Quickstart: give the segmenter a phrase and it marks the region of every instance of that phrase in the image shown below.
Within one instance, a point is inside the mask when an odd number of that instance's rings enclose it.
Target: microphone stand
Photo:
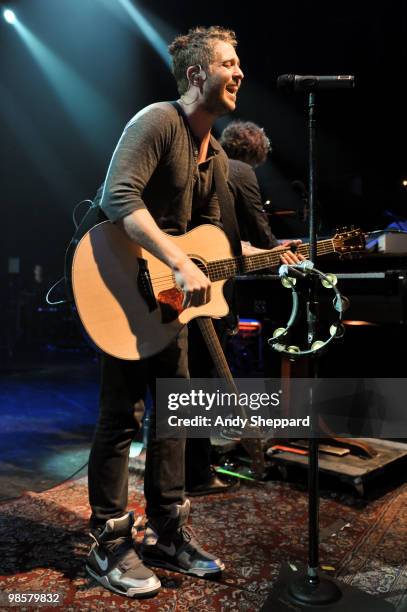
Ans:
[[[395,609],[392,605],[367,593],[333,579],[319,575],[319,461],[318,452],[319,444],[314,423],[318,421],[318,415],[313,414],[312,384],[309,393],[309,413],[312,417],[309,444],[308,483],[308,564],[305,572],[294,572],[283,568],[271,594],[264,603],[261,612],[279,612],[297,610],[326,610],[350,612],[357,609],[361,612],[389,612]],[[308,108],[308,152],[309,212],[309,258],[314,264],[317,252],[317,241],[316,230],[318,226],[316,204],[316,145],[315,94],[311,86],[307,92]],[[316,337],[319,305],[317,300],[316,279],[315,275],[308,275],[309,285],[306,307],[307,327],[307,344],[309,350]],[[307,378],[317,378],[318,372],[316,356],[310,356],[307,361]]]
[[[320,577],[318,573],[319,563],[319,473],[318,450],[319,444],[314,427],[310,435],[309,444],[308,490],[309,495],[308,510],[308,565],[306,574],[294,580],[288,587],[288,593],[290,598],[299,603],[310,605],[320,605],[333,603],[339,600],[342,595],[338,586],[329,579]],[[315,93],[311,91],[307,93],[308,101],[308,157],[309,167],[308,171],[309,193],[309,258],[311,262],[315,263],[317,251],[316,220],[316,131],[315,108]],[[309,350],[316,338],[319,310],[316,289],[316,277],[312,275],[309,277],[308,297],[306,305],[307,333],[307,344]],[[307,365],[307,378],[316,378],[318,374],[318,365],[315,357],[309,357]],[[309,391],[309,413],[312,417],[312,425],[314,421],[312,387]]]

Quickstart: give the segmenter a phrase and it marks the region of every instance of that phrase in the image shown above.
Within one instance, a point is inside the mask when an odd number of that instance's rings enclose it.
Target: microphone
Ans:
[[[287,91],[308,91],[321,90],[344,89],[354,88],[355,84],[355,77],[352,75],[331,75],[327,76],[307,75],[284,74],[279,76],[277,79],[277,87]]]

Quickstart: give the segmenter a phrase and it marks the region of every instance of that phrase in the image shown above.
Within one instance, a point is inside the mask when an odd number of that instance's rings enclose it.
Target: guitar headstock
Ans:
[[[349,228],[342,228],[338,229],[332,239],[334,251],[342,255],[347,254],[359,253],[364,252],[366,247],[365,236],[361,229],[357,228],[351,227]]]

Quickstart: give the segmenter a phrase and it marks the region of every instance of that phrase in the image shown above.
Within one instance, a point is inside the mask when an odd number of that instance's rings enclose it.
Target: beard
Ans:
[[[224,115],[235,110],[236,102],[234,104],[232,100],[228,101],[226,91],[223,86],[217,89],[213,89],[208,95],[205,100],[203,105],[206,111],[211,114],[218,116]]]

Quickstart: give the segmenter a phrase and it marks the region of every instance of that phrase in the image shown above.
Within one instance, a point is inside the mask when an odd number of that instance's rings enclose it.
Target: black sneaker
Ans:
[[[221,560],[203,550],[197,541],[190,527],[186,525],[190,508],[190,503],[187,499],[183,505],[175,505],[169,518],[158,519],[153,522],[149,520],[146,527],[145,537],[141,546],[141,553],[143,560],[146,564],[201,577],[213,576],[220,573],[225,567]]]
[[[88,555],[86,567],[87,572],[104,587],[116,593],[130,597],[141,597],[152,596],[159,591],[161,584],[159,580],[151,570],[145,567],[136,553],[131,533],[134,522],[134,517],[132,512],[116,519],[111,519],[107,521],[102,531],[94,531],[90,536],[95,540]]]

